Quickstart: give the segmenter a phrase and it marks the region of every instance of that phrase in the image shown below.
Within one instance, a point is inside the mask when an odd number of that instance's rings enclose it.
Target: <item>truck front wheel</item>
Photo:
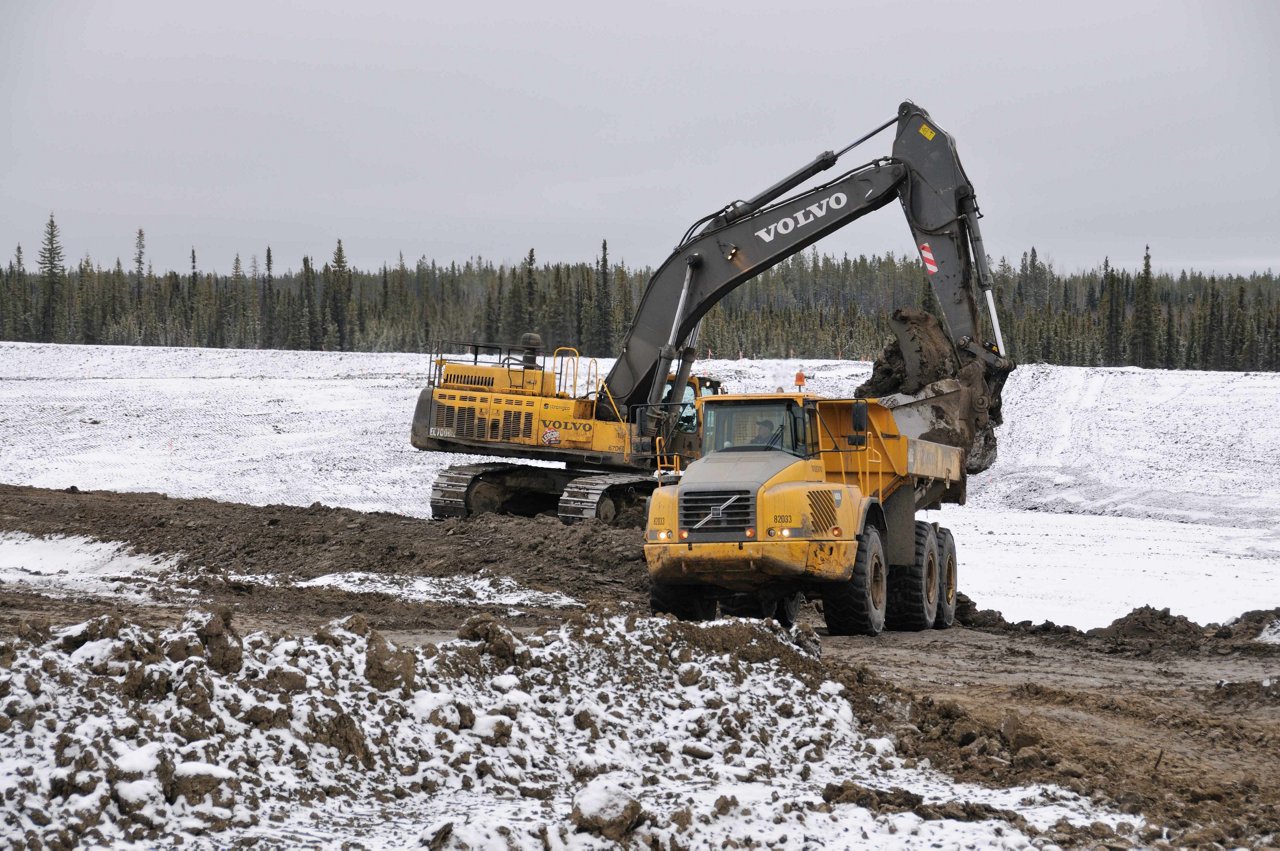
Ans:
[[[829,635],[850,635],[854,634],[877,635],[884,629],[887,594],[887,565],[878,530],[869,525],[861,536],[851,578],[846,582],[826,584],[822,590],[823,611]]]
[[[714,620],[716,613],[716,600],[706,594],[702,586],[692,585],[677,585],[651,582],[650,596],[651,610],[653,614],[668,613],[682,621],[705,621]]]

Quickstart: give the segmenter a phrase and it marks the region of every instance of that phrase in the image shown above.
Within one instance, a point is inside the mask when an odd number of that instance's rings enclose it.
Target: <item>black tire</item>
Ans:
[[[795,625],[803,602],[803,594],[799,591],[778,599],[772,616],[782,627],[789,629]]]
[[[954,538],[949,529],[939,528],[937,533],[939,548],[939,587],[937,615],[934,624],[935,629],[947,629],[953,625],[955,620],[958,583],[957,560]]]
[[[848,581],[824,585],[822,591],[823,611],[829,635],[877,635],[884,629],[886,610],[888,568],[878,530],[868,525],[860,537],[852,575]]]
[[[765,617],[764,609],[759,598],[752,594],[735,594],[720,600],[720,612],[724,616],[759,619]]]
[[[682,621],[708,621],[716,618],[716,600],[708,596],[700,585],[672,585],[652,582],[650,592],[651,611],[655,614],[668,613]]]
[[[915,525],[915,561],[909,565],[893,565],[889,572],[889,600],[887,620],[890,629],[909,631],[927,630],[933,627],[936,619],[939,594],[939,565],[937,540],[932,524],[918,521]]]
[[[766,602],[754,594],[735,594],[720,601],[720,612],[724,616],[759,619],[774,618],[783,627],[788,629],[795,625],[802,603],[803,597],[801,592],[796,592],[777,599]]]

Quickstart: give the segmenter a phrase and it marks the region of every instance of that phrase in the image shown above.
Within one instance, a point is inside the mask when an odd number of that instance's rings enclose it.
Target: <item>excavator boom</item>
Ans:
[[[974,191],[958,159],[954,142],[922,109],[907,101],[899,109],[893,156],[855,168],[826,183],[782,200],[775,200],[809,178],[834,165],[838,156],[829,152],[751,200],[727,208],[686,239],[656,272],[643,295],[614,367],[605,380],[610,405],[599,404],[598,416],[608,419],[612,411],[659,403],[668,369],[677,357],[693,357],[688,343],[703,316],[733,289],[834,231],[894,201],[900,202],[942,309],[951,343],[964,361],[980,358],[994,375],[1009,371],[994,310],[988,310],[998,342],[984,345],[974,287],[975,271],[980,287],[990,290],[990,277],[982,247]]]

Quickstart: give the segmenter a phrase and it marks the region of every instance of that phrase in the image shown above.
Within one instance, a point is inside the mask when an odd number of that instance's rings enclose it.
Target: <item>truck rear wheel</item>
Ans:
[[[940,588],[938,546],[933,525],[918,521],[915,525],[915,561],[909,565],[894,565],[889,571],[889,602],[887,619],[890,629],[915,631],[933,628],[936,620]]]
[[[651,610],[653,614],[668,613],[682,621],[703,621],[714,620],[716,613],[716,600],[708,596],[702,586],[692,585],[678,585],[652,582],[650,592]]]
[[[938,528],[939,567],[939,583],[938,606],[934,627],[938,629],[950,628],[954,624],[956,610],[957,578],[957,558],[954,538],[949,529]]]
[[[868,525],[860,539],[852,576],[847,582],[825,584],[822,590],[823,611],[829,635],[850,635],[854,634],[877,635],[884,629],[887,594],[887,566],[878,530]]]

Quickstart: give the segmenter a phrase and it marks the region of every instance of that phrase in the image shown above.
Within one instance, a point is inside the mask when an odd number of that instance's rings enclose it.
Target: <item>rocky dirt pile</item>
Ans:
[[[124,542],[142,554],[179,555],[174,584],[198,591],[208,603],[232,605],[246,615],[286,611],[315,625],[356,611],[377,619],[379,627],[390,629],[455,629],[477,609],[475,603],[429,607],[377,592],[360,595],[322,588],[298,590],[290,586],[334,574],[437,578],[462,576],[507,577],[536,591],[564,594],[582,601],[630,601],[647,606],[647,581],[640,530],[612,528],[593,521],[566,527],[556,519],[491,516],[440,522],[327,507],[251,506],[200,499],[177,499],[158,494],[58,491],[0,485],[0,517],[3,528],[35,535],[83,535],[101,540]],[[273,579],[285,587],[274,589],[240,579],[245,576]],[[159,601],[189,606],[189,597],[161,592]],[[550,622],[536,607],[529,607],[534,622]]]
[[[853,707],[886,700],[872,691],[859,695],[820,676],[814,635],[738,621],[706,626],[610,614],[584,614],[558,628],[520,639],[490,617],[472,619],[455,642],[413,650],[395,648],[359,617],[342,619],[303,639],[257,633],[240,638],[225,612],[191,614],[178,629],[149,630],[108,615],[60,632],[27,622],[21,637],[0,643],[0,834],[8,844],[66,848],[77,842],[153,841],[178,834],[209,848],[235,837],[287,844],[318,822],[361,819],[361,829],[392,843],[451,847],[556,845],[579,833],[661,847],[787,837],[799,829],[823,842],[909,831],[925,840],[1013,844],[1065,817],[1084,825],[1100,816],[1084,800],[1048,787],[996,790],[962,786],[897,755],[893,741],[862,728]],[[842,792],[823,802],[823,790],[846,783],[910,805],[867,810]],[[948,801],[984,814],[980,823],[947,816]]]
[[[1247,612],[1223,625],[1201,625],[1181,615],[1172,614],[1168,608],[1138,607],[1105,627],[1085,631],[1047,621],[1037,624],[1030,621],[1010,623],[997,611],[981,608],[965,594],[958,593],[956,619],[961,626],[995,632],[1004,632],[1043,636],[1110,654],[1167,659],[1206,654],[1242,652],[1260,655],[1280,655],[1280,608]]]

